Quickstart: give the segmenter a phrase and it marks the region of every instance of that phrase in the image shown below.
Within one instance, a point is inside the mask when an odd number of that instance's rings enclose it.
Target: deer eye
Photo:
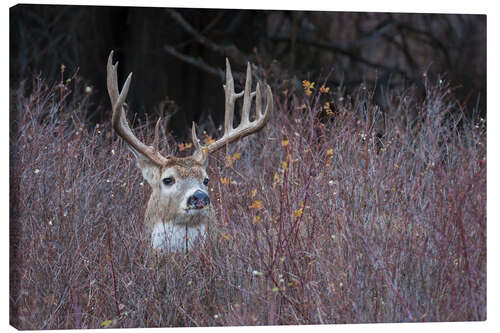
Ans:
[[[168,177],[163,179],[163,183],[168,186],[172,185],[176,182],[175,181],[173,177]]]
[[[203,182],[204,185],[207,186],[209,181],[208,177],[207,179],[206,177]]]

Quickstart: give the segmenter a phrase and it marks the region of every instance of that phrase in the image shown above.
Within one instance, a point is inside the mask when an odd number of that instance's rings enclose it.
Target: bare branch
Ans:
[[[220,69],[212,67],[199,58],[195,58],[191,56],[178,52],[176,49],[169,45],[165,45],[164,48],[166,52],[175,57],[200,69],[223,80],[225,76],[223,71]]]
[[[327,41],[321,41],[313,40],[306,38],[298,36],[296,40],[299,43],[307,45],[311,45],[317,47],[334,52],[340,54],[349,58],[353,61],[361,63],[371,67],[399,74],[400,75],[409,81],[414,82],[414,79],[408,77],[406,73],[402,70],[397,67],[390,67],[379,63],[373,62],[369,60],[359,56],[331,42]],[[290,37],[286,36],[272,36],[268,38],[273,41],[282,42],[292,42]]]
[[[166,9],[167,11],[175,21],[181,25],[184,30],[190,34],[201,44],[205,46],[211,50],[224,56],[230,57],[231,59],[239,64],[243,64],[248,61],[246,56],[234,45],[219,45],[204,36],[199,32],[176,11],[172,9]]]

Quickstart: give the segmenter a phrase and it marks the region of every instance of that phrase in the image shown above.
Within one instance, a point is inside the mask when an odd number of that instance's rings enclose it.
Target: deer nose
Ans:
[[[187,203],[188,207],[190,208],[201,209],[210,204],[210,200],[207,194],[207,193],[204,192],[200,190],[197,190],[193,195],[188,198]]]

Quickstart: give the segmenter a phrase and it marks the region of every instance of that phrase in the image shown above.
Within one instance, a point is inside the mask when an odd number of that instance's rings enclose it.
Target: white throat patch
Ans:
[[[186,251],[191,249],[193,244],[199,239],[203,239],[206,235],[206,224],[201,224],[197,226],[188,226],[186,229],[186,225],[178,225],[171,223],[160,223],[155,224],[151,236],[153,248],[158,250],[174,252]]]

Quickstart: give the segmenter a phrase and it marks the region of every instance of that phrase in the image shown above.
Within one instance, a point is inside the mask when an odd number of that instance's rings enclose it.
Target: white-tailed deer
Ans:
[[[234,83],[229,62],[226,58],[225,110],[224,133],[220,139],[203,147],[197,137],[194,121],[192,128],[192,139],[195,150],[193,155],[188,157],[162,156],[158,149],[158,135],[160,120],[156,123],[153,145],[149,146],[140,141],[133,133],[129,126],[123,106],[130,86],[132,73],[127,78],[121,92],[119,91],[117,77],[117,63],[113,65],[113,51],[111,51],[107,64],[107,87],[112,106],[112,125],[117,134],[125,140],[135,156],[143,176],[153,189],[145,213],[145,230],[151,237],[152,249],[175,252],[189,249],[196,240],[205,237],[215,218],[208,194],[208,178],[206,170],[209,154],[233,142],[262,129],[267,121],[273,106],[272,92],[269,86],[265,87],[267,105],[262,113],[262,99],[260,86],[258,82],[255,91],[251,92],[252,81],[250,64],[248,64],[244,91],[235,94]],[[241,123],[233,129],[235,100],[243,96]],[[255,120],[250,121],[251,100],[255,97]]]

